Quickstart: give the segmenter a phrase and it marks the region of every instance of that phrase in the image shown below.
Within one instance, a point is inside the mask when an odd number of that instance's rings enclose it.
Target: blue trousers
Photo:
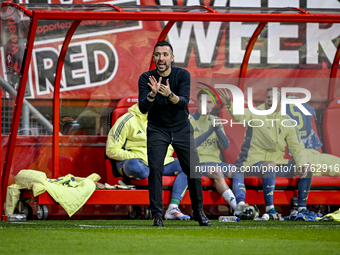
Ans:
[[[174,161],[164,166],[164,171],[163,176],[172,176],[177,175],[172,188],[172,197],[180,200],[181,201],[184,195],[187,188],[187,177],[183,171],[177,158],[175,158]],[[141,180],[149,177],[150,172],[150,168],[146,165],[139,159],[131,159],[123,161],[117,161],[117,167],[119,170],[122,166],[125,175],[129,177],[137,180]]]
[[[273,198],[275,187],[275,177],[287,177],[294,178],[295,174],[295,168],[296,166],[295,161],[291,160],[287,165],[277,165],[277,169],[269,169],[263,170],[262,167],[264,161],[261,161],[253,165],[253,167],[258,168],[248,175],[254,175],[263,177],[263,188],[266,207],[267,206],[273,205]],[[307,200],[311,185],[312,176],[312,172],[308,172],[306,178],[299,178],[298,189],[298,207],[305,207],[307,204]],[[257,175],[252,173],[257,172]]]

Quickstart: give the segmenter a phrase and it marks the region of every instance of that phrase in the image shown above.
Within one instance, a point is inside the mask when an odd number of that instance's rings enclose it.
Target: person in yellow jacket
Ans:
[[[300,179],[298,185],[298,208],[299,212],[303,212],[307,211],[306,207],[309,190],[311,185],[312,173],[310,169],[306,151],[296,126],[289,116],[285,115],[281,115],[280,109],[281,101],[281,92],[278,88],[277,99],[277,107],[273,113],[266,115],[259,115],[252,113],[249,109],[245,109],[244,115],[233,115],[233,105],[227,91],[225,90],[220,90],[220,94],[222,102],[234,120],[243,125],[247,126],[246,137],[239,157],[236,165],[247,175],[254,175],[263,177],[263,189],[265,198],[266,212],[274,219],[279,219],[279,215],[276,213],[273,202],[273,198],[275,187],[275,176],[293,177],[300,174]],[[265,103],[256,108],[259,110],[268,110],[272,108],[273,100],[273,88],[269,88],[266,92]],[[287,144],[293,156],[294,160],[284,159],[285,152]]]
[[[215,105],[215,96],[212,91],[204,89],[198,92],[196,101],[197,109],[195,113],[189,115],[189,119],[194,130],[194,136],[197,152],[200,160],[199,171],[202,175],[206,176],[214,180],[216,190],[231,207],[234,211],[234,215],[240,216],[242,214],[242,219],[253,219],[257,216],[257,212],[254,207],[245,203],[245,196],[246,192],[244,182],[243,174],[236,170],[236,166],[222,161],[221,149],[228,149],[229,145],[229,140],[224,131],[223,125],[219,124],[214,126],[214,122],[217,117],[211,114]],[[202,95],[206,95],[206,114],[202,115]],[[231,190],[226,182],[225,178],[233,178],[233,190]]]
[[[318,152],[319,148],[322,147],[322,143],[319,138],[316,132],[313,128],[313,117],[316,121],[315,111],[314,108],[306,103],[303,103],[302,106],[304,106],[312,115],[309,116],[304,114],[295,104],[287,104],[286,109],[287,114],[293,119],[297,121],[297,126],[300,132],[301,137],[306,149],[307,160],[310,164],[310,169],[313,173],[313,176],[336,176],[340,174],[340,158],[334,155]],[[293,99],[298,99],[298,97],[290,95],[286,98]]]
[[[140,180],[148,178],[150,171],[148,164],[147,153],[146,128],[147,126],[147,114],[141,114],[137,103],[129,108],[127,113],[118,118],[114,125],[110,130],[108,135],[106,147],[106,155],[111,159],[116,160],[117,169],[121,174],[133,179]],[[174,150],[170,145],[164,162],[164,175],[167,176],[177,175],[173,185],[172,196],[169,206],[165,214],[165,219],[174,220],[186,220],[190,219],[190,216],[183,214],[178,207],[184,195],[187,188],[187,176],[182,170],[177,158],[172,157]]]
[[[320,153],[319,151],[311,149],[306,149],[307,151],[307,159],[310,164],[311,171],[312,171],[314,176],[339,176],[340,174],[340,157],[333,155],[325,153]]]

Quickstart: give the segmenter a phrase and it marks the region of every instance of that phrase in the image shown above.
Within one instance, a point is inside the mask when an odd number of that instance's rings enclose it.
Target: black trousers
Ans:
[[[199,166],[199,160],[193,136],[193,129],[189,121],[187,125],[184,129],[174,132],[164,131],[158,128],[151,127],[147,126],[147,138],[148,162],[150,169],[150,174],[148,179],[149,187],[149,191],[150,207],[153,217],[157,215],[163,216],[163,207],[162,186],[163,188],[162,178],[164,170],[164,161],[169,144],[173,146],[183,171],[188,176],[188,187],[193,211],[201,210],[203,202],[201,177],[199,172],[195,172],[195,166]]]

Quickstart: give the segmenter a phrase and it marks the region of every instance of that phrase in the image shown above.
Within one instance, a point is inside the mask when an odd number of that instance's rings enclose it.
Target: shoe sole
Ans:
[[[190,220],[190,218],[181,218],[183,219],[177,218],[165,218],[165,220]]]
[[[200,226],[205,227],[209,227],[213,225],[211,223],[203,224],[199,223]]]

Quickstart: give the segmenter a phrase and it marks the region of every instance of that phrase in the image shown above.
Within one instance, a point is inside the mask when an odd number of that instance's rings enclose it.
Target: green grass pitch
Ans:
[[[213,227],[199,227],[196,221],[164,221],[164,227],[156,228],[151,226],[152,221],[148,220],[58,220],[34,221],[18,222],[0,221],[0,254],[45,254],[49,255],[54,254],[170,254],[174,255],[181,254],[293,254],[340,254],[340,222],[334,222],[253,221],[243,221],[236,223],[221,223],[216,220],[212,220]]]

